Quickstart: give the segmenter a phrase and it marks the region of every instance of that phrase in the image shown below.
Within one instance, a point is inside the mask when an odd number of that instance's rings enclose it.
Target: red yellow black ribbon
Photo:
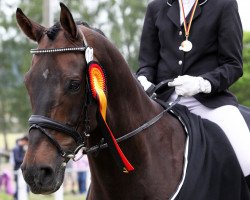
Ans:
[[[105,75],[101,66],[97,62],[93,61],[88,64],[88,73],[92,95],[98,102],[99,104],[99,111],[100,111],[97,115],[98,120],[98,124],[100,127],[102,131],[104,138],[108,144],[109,148],[110,149],[112,154],[117,162],[118,166],[124,171],[122,172],[128,172],[134,170],[133,166],[131,165],[125,156],[118,144],[115,138],[106,121],[107,100],[106,93],[107,92],[106,81]]]

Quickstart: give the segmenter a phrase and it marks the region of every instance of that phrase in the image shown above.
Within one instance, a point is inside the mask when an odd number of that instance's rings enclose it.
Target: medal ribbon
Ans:
[[[184,7],[183,0],[179,0],[181,1],[181,7],[183,15],[184,25],[186,39],[187,41],[190,34],[190,31],[193,19],[195,12],[196,9],[198,4],[198,0],[196,0],[194,5],[192,11],[189,24],[188,25],[187,27],[187,22],[186,20]]]
[[[88,72],[90,84],[92,95],[98,102],[99,104],[99,112],[97,112],[97,116],[98,124],[100,127],[102,131],[104,139],[105,139],[108,144],[108,146],[118,165],[124,173],[128,173],[130,171],[134,170],[133,166],[131,165],[123,153],[116,140],[106,121],[107,100],[106,93],[106,80],[105,75],[101,66],[97,62],[93,61],[91,61],[88,65]]]

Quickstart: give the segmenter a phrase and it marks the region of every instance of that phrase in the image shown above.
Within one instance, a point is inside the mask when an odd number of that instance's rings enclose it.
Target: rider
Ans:
[[[179,103],[186,106],[193,113],[217,123],[223,130],[231,143],[239,162],[245,176],[249,181],[250,169],[250,134],[247,125],[238,109],[238,102],[234,95],[229,92],[228,88],[243,75],[242,64],[242,26],[238,11],[238,6],[236,0],[154,0],[148,4],[141,39],[139,58],[139,68],[137,72],[138,79],[146,91],[152,84],[157,84],[166,79],[174,79],[169,84],[172,88],[159,95],[159,98],[166,101],[172,101],[176,99],[178,94],[182,96]]]

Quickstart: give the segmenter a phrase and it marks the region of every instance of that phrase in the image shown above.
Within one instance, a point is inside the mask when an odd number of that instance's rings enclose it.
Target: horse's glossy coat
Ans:
[[[113,200],[122,199],[126,200],[155,199],[161,200],[170,198],[177,186],[182,174],[185,136],[181,123],[167,113],[162,119],[153,126],[145,130],[140,134],[120,144],[124,153],[136,169],[127,175],[119,171],[108,149],[103,150],[96,156],[88,155],[91,172],[91,185],[88,200]],[[117,138],[135,129],[162,111],[161,107],[149,98],[138,83],[133,77],[126,62],[118,50],[102,35],[90,28],[80,25],[76,25],[68,8],[61,4],[60,24],[54,32],[50,29],[45,28],[29,19],[18,9],[16,15],[19,26],[29,38],[37,42],[39,49],[71,47],[80,47],[83,43],[82,35],[84,35],[88,43],[94,50],[94,58],[101,64],[105,70],[107,78],[108,99],[107,122]],[[25,78],[25,82],[30,98],[33,114],[45,116],[73,127],[77,126],[81,112],[86,84],[86,64],[84,54],[79,52],[75,53],[65,53],[34,55],[30,69]],[[58,153],[56,149],[38,129],[30,130],[29,139],[29,146],[22,167],[25,180],[30,186],[32,192],[46,194],[56,191],[62,183],[65,169],[61,164],[65,161]],[[88,109],[91,130],[87,145],[92,146],[97,144],[102,137],[96,120],[97,104],[92,104]],[[48,130],[64,149],[74,148],[75,144],[72,138],[59,132]],[[75,91],[70,90],[73,82],[80,83],[80,87]],[[78,132],[84,131],[84,123],[79,123]]]

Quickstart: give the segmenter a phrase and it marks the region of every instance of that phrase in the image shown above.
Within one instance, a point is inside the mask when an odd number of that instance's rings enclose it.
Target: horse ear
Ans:
[[[71,13],[67,7],[62,3],[60,3],[61,10],[60,17],[60,21],[61,25],[66,32],[70,34],[73,38],[77,38],[78,31],[77,30],[77,26],[73,18]]]
[[[17,22],[21,29],[26,35],[26,36],[35,41],[38,42],[41,38],[45,29],[46,28],[37,23],[31,20],[26,16],[24,14],[20,8],[17,8],[16,13],[16,18]]]

